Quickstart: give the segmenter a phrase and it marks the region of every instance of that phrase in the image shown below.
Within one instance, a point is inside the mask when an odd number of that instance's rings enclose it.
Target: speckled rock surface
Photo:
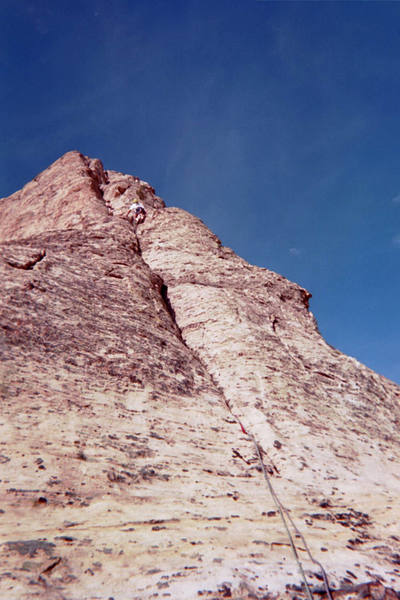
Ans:
[[[325,566],[334,598],[395,598],[400,586],[400,490],[399,387],[324,343],[308,308],[309,293],[275,273],[250,265],[222,245],[201,221],[184,211],[166,207],[150,185],[133,176],[104,170],[100,161],[70,151],[20,191],[0,201],[0,355],[1,418],[0,423],[0,597],[9,600],[36,598],[83,600],[170,598],[278,598],[304,597],[301,580],[280,516],[266,485],[251,436],[258,442],[274,489],[307,542],[314,558]],[[324,596],[320,566],[311,561],[300,538],[294,540],[315,599]],[[147,220],[135,230],[125,218],[128,206],[137,197],[148,210]]]

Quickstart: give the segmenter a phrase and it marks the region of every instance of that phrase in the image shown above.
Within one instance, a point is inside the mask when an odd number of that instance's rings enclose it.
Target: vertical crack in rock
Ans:
[[[180,332],[180,330],[176,322],[176,317],[175,312],[171,304],[168,294],[168,287],[164,284],[166,283],[162,282],[160,290],[161,296],[164,302],[164,304],[173,321],[179,330]],[[180,333],[180,334],[182,338],[181,331]]]

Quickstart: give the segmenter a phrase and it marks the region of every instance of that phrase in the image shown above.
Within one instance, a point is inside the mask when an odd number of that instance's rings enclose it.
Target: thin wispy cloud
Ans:
[[[392,242],[392,243],[395,247],[399,247],[400,249],[400,233],[393,237]]]
[[[302,251],[298,248],[294,247],[292,247],[289,249],[289,253],[294,256],[298,256],[301,255]]]
[[[392,200],[392,202],[396,204],[400,204],[400,194],[396,195]]]

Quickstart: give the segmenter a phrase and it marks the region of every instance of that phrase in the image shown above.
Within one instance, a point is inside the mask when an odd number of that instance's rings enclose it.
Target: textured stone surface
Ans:
[[[324,565],[337,598],[395,598],[400,586],[399,387],[324,343],[308,308],[309,293],[277,274],[250,265],[226,248],[197,218],[179,209],[167,208],[150,185],[136,177],[104,170],[100,162],[70,151],[20,191],[0,201],[0,355],[1,420],[0,425],[0,597],[9,600],[40,598],[74,600],[164,598],[238,598],[302,597],[301,581],[281,519],[263,478],[253,442],[239,427],[236,416],[261,446],[274,489],[306,539],[315,559]],[[298,552],[316,598],[322,597],[321,569],[307,557],[302,539],[295,539]],[[133,198],[140,198],[149,213],[146,222],[135,231],[124,217]]]

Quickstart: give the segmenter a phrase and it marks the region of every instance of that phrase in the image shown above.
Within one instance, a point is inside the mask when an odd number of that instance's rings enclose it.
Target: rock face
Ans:
[[[270,271],[249,265],[221,243],[200,220],[182,210],[167,208],[148,183],[132,176],[104,170],[101,162],[70,151],[17,193],[0,201],[1,272],[0,331],[0,391],[2,398],[0,449],[0,597],[9,600],[40,598],[72,600],[172,598],[176,599],[304,597],[306,593],[279,510],[285,515],[313,598],[327,595],[320,564],[325,568],[333,598],[395,598],[400,586],[400,433],[400,388],[325,343],[308,308],[309,292]],[[137,197],[147,208],[147,220],[135,229],[125,218],[128,205]]]

